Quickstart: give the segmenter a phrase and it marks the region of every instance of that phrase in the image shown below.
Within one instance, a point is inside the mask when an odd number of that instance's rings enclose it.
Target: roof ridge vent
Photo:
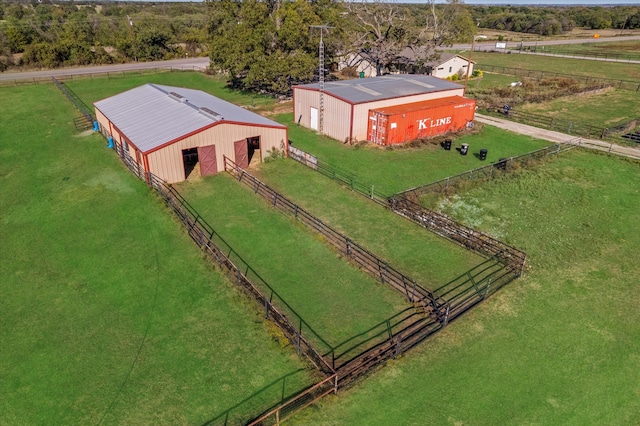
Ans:
[[[173,91],[168,93],[169,97],[170,97],[178,101],[183,103],[187,103],[188,101],[185,97]]]
[[[223,120],[224,118],[218,113],[206,107],[200,107],[199,110],[200,113],[214,120],[214,121]]]

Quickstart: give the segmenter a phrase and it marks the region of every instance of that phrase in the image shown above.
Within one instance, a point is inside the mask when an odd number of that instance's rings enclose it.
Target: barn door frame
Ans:
[[[247,168],[249,164],[248,153],[248,143],[247,139],[242,139],[234,142],[234,161],[238,167],[243,168]]]
[[[219,171],[218,170],[216,147],[215,145],[199,146],[198,149],[198,156],[200,163],[200,171],[202,177],[215,174]]]

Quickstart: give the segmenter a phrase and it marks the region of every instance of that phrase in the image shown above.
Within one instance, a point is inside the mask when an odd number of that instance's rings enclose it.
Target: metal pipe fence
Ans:
[[[259,305],[264,307],[265,318],[270,320],[277,325],[299,353],[303,353],[320,371],[326,374],[333,374],[334,370],[325,360],[316,347],[324,348],[329,351],[331,346],[267,283],[243,259],[198,213],[173,187],[160,178],[151,173],[145,171],[123,148],[120,143],[115,142],[115,151],[130,171],[143,180],[163,199],[165,203],[180,220],[186,228],[189,235],[199,247],[213,259],[223,272],[247,294],[253,298]]]
[[[497,289],[515,277],[510,268],[487,261],[439,289],[445,295],[456,294],[449,301],[425,289],[347,237],[339,233],[268,187],[225,158],[225,166],[242,183],[247,185],[281,211],[293,215],[307,226],[323,235],[351,260],[362,266],[365,270],[404,294],[413,305],[372,327],[368,330],[333,347],[323,340],[226,242],[173,187],[151,173],[147,172],[116,142],[115,151],[129,170],[152,187],[185,226],[190,237],[239,287],[265,309],[265,316],[279,327],[298,352],[302,352],[326,377],[317,384],[302,390],[250,422],[250,424],[278,424],[295,412],[340,389],[347,387],[382,363],[405,352],[445,326],[468,309],[483,300]],[[315,346],[327,349],[325,353],[319,352]]]
[[[566,143],[553,145],[528,153],[518,156],[501,159],[497,162],[465,172],[423,185],[402,191],[393,195],[393,198],[405,198],[417,202],[420,196],[431,193],[435,193],[450,194],[455,192],[462,184],[473,181],[485,181],[493,179],[505,173],[527,165],[531,162],[541,160],[551,155],[557,155],[575,147],[570,141]]]
[[[475,68],[480,69],[486,72],[517,76],[515,77],[536,79],[551,78],[570,78],[581,82],[587,86],[610,86],[620,89],[633,91],[637,92],[640,91],[640,81],[613,79],[582,75],[568,74],[545,70],[534,70],[500,66],[488,64],[477,64]]]
[[[60,81],[72,80],[70,81],[98,78],[121,78],[136,75],[155,74],[163,72],[196,71],[204,73],[205,69],[197,66],[189,67],[166,67],[144,68],[136,70],[108,71],[101,71],[97,70],[93,71],[74,74],[60,74],[53,77]],[[39,76],[35,77],[31,77],[8,79],[0,78],[0,87],[7,86],[16,86],[40,84],[50,84],[52,81],[50,76]]]
[[[288,156],[293,159],[315,170],[321,174],[333,180],[370,199],[379,204],[386,206],[388,196],[375,189],[374,185],[365,184],[357,179],[356,175],[352,173],[331,165],[320,160],[311,154],[294,147],[290,143],[288,152]]]
[[[578,121],[559,118],[546,115],[522,111],[512,108],[505,115],[503,106],[489,107],[488,112],[494,114],[496,113],[501,116],[517,122],[564,133],[579,137],[609,141],[618,143],[624,145],[636,146],[637,142],[629,138],[625,139],[625,133],[634,131],[640,123],[640,118],[633,119],[615,126],[607,127],[595,126],[589,123]]]

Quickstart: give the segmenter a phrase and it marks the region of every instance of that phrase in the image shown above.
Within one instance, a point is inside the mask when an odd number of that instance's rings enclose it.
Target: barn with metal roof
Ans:
[[[294,115],[296,122],[302,126],[310,128],[337,140],[348,142],[368,140],[370,125],[373,115],[369,112],[384,108],[451,97],[464,96],[464,86],[431,76],[411,74],[413,75],[387,75],[379,77],[344,80],[324,83],[322,91],[318,83],[293,87]]]
[[[193,172],[205,176],[224,170],[224,155],[242,167],[247,167],[251,161],[260,162],[274,149],[287,153],[287,128],[283,125],[202,91],[177,87],[152,84],[147,84],[94,103],[96,117],[103,134],[121,145],[140,166],[170,183],[183,181]]]

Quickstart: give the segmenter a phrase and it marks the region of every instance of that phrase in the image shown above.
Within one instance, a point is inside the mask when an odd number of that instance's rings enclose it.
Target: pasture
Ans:
[[[251,305],[203,257],[156,197],[122,166],[100,135],[78,135],[73,128],[73,107],[52,84],[0,89],[0,126],[0,296],[0,423],[4,424],[203,423],[236,406],[230,417],[232,424],[263,409],[316,380],[315,372],[277,341]]]
[[[0,262],[0,272],[12,279],[0,285],[3,294],[1,320],[11,326],[2,329],[2,342],[10,341],[9,351],[2,350],[0,422],[78,422],[203,423],[209,420],[239,422],[318,379],[261,320],[259,311],[205,260],[157,198],[123,168],[98,135],[77,138],[72,128],[73,108],[51,85],[2,89],[1,114],[13,119],[0,125],[2,180],[2,219],[0,248],[13,256]],[[523,248],[530,255],[527,274],[423,344],[354,387],[298,414],[292,424],[533,423],[638,423],[639,344],[631,337],[639,334],[634,283],[640,271],[629,254],[638,252],[639,170],[634,163],[576,150],[540,167],[498,180],[432,205],[452,216]],[[337,257],[322,241],[279,214],[227,176],[222,175],[180,185],[179,190],[271,284],[277,283],[308,317],[362,310],[349,326],[330,316],[322,328],[336,341],[402,306],[399,298]],[[255,172],[265,182],[428,287],[451,279],[481,260],[474,255],[419,228],[303,166],[287,159],[263,164]],[[483,165],[474,155],[464,157],[433,144],[397,149],[342,145],[292,125],[290,113],[274,117],[289,126],[294,145],[357,175],[358,179],[390,193]],[[219,79],[193,73],[163,73],[158,75],[67,82],[86,104],[147,82],[198,88],[246,106],[275,110],[283,108],[272,101],[228,91]],[[473,149],[489,148],[488,162],[537,149],[548,144],[486,127],[480,133],[464,136]],[[35,111],[45,118],[27,127]],[[295,275],[288,276],[290,266],[299,267]]]
[[[298,414],[291,424],[466,424],[483,425],[506,424],[638,424],[640,420],[640,353],[637,279],[640,271],[635,255],[640,249],[640,168],[637,163],[590,152],[574,150],[536,168],[487,183],[438,203],[442,211],[494,235],[511,240],[529,254],[528,271],[523,278],[505,287],[497,294],[415,350],[395,361],[356,387]]]

